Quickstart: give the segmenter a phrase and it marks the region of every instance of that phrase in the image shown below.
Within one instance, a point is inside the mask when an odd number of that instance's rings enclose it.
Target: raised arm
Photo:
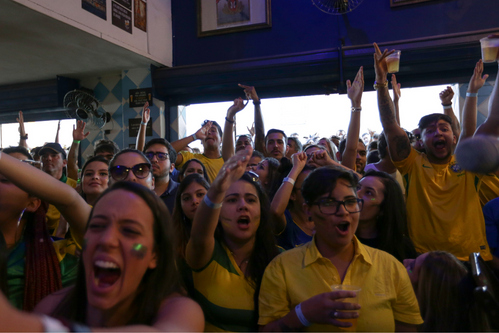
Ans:
[[[444,114],[450,117],[452,121],[451,127],[453,131],[453,134],[458,138],[460,137],[460,133],[461,131],[459,121],[456,116],[453,110],[452,105],[452,100],[454,96],[454,92],[450,86],[449,85],[446,89],[441,92],[440,92],[439,96],[442,103]]]
[[[195,134],[188,136],[176,141],[172,142],[171,143],[175,151],[179,152],[184,149],[188,144],[198,139],[203,140],[207,137],[208,130],[212,126],[212,122],[208,122],[198,130]],[[177,155],[176,163],[175,161],[176,166],[180,165],[183,161],[183,156],[179,153]]]
[[[144,149],[146,138],[147,123],[149,122],[150,118],[150,113],[149,104],[150,103],[146,102],[143,108],[142,113],[142,118],[138,134],[137,133],[136,144],[136,149],[140,151],[143,151]]]
[[[238,98],[234,100],[234,104],[228,109],[227,114],[225,121],[222,144],[222,156],[225,162],[234,155],[234,137],[233,133],[235,121],[235,116],[237,112],[241,111],[245,107],[244,102],[242,98]]]
[[[313,153],[312,162],[319,167],[321,167],[331,165],[335,166],[349,172],[353,172],[353,174],[357,176],[358,179],[362,178],[362,175],[351,168],[349,168],[337,162],[330,157],[326,150],[320,150],[322,151],[317,151]]]
[[[58,125],[57,127],[55,141],[53,142],[58,143],[59,143],[59,138],[60,126],[61,120],[58,121]]]
[[[10,180],[14,184],[23,190],[55,206],[67,220],[72,230],[72,235],[79,244],[83,244],[83,238],[85,231],[87,221],[89,217],[91,208],[77,192],[73,188],[66,184],[38,169],[6,154],[0,153],[0,173]]]
[[[78,178],[78,171],[77,158],[79,145],[81,141],[88,137],[90,132],[84,133],[86,124],[82,121],[78,119],[76,126],[76,129],[73,124],[73,142],[70,149],[68,156],[68,162],[67,167],[68,173],[68,177],[77,180]]]
[[[226,192],[233,183],[240,179],[246,170],[246,166],[251,156],[251,150],[241,150],[226,162],[218,174],[197,210],[192,223],[191,235],[186,248],[186,260],[189,266],[194,269],[198,269],[204,267],[209,261],[213,253],[215,242],[214,234],[218,224],[221,207],[224,200]]]
[[[288,181],[283,181],[281,185],[275,194],[273,199],[271,203],[271,212],[274,217],[274,226],[273,230],[274,234],[278,235],[283,231],[286,226],[286,219],[284,214],[291,196],[292,192],[294,188],[294,183],[297,179],[307,162],[307,156],[305,152],[300,152],[292,155],[292,160],[293,166],[289,173],[286,177],[292,180],[292,182]]]
[[[247,97],[253,101],[254,107],[254,127],[255,131],[254,136],[255,134],[254,143],[254,149],[259,151],[263,153],[265,150],[265,135],[264,124],[262,115],[261,110],[261,102],[258,96],[254,87],[245,85],[239,84],[239,87],[243,88],[245,92]]]
[[[387,77],[387,68],[386,57],[395,51],[391,51],[385,50],[382,54],[376,42],[374,44],[375,51],[374,56],[374,61],[376,77],[376,82],[375,87],[377,91],[378,99],[378,105],[382,126],[387,139],[390,155],[393,161],[399,161],[403,160],[409,156],[411,149],[410,141],[405,132],[399,125],[395,116],[393,104],[389,95]]]
[[[397,82],[396,75],[392,73],[391,80],[392,87],[393,93],[393,100],[395,115],[398,124],[400,125],[400,119],[399,104],[399,100],[401,96],[401,84]]]
[[[348,168],[355,170],[356,164],[357,150],[359,139],[360,127],[361,105],[362,94],[364,89],[364,84],[363,67],[360,68],[352,84],[350,80],[347,80],[347,91],[348,97],[351,101],[352,108],[350,121],[346,139],[345,150],[342,157],[342,165]]]
[[[27,142],[28,136],[25,131],[25,129],[23,115],[22,111],[19,111],[18,116],[16,119],[19,124],[19,128],[20,138],[19,146],[23,147],[28,148]]]

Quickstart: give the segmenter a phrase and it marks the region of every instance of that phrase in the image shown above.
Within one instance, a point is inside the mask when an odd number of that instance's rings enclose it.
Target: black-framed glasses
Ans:
[[[120,165],[114,166],[110,168],[110,172],[111,176],[114,180],[119,181],[125,180],[128,176],[130,169],[136,177],[140,179],[144,179],[150,174],[151,168],[151,163],[141,163],[134,165],[132,168]]]
[[[246,171],[245,174],[246,175],[254,182],[259,182],[259,176],[256,172],[252,171]]]
[[[169,154],[168,153],[160,152],[146,152],[145,155],[151,162],[155,155],[159,161],[163,161],[167,159],[169,156]]]
[[[357,213],[361,211],[363,207],[364,199],[355,198],[347,199],[343,201],[339,201],[331,198],[325,198],[311,204],[314,205],[318,205],[319,209],[322,214],[329,215],[334,215],[338,212],[340,205],[344,206],[347,212],[352,213]]]

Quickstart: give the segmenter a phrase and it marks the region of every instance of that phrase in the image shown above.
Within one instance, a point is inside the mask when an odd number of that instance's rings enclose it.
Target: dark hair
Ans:
[[[265,158],[264,154],[257,150],[254,150],[251,157],[259,157],[263,160]]]
[[[297,137],[291,136],[287,138],[288,142],[290,141],[288,140],[292,140],[295,144],[297,148],[297,152],[302,152],[303,150],[303,145]]]
[[[205,120],[202,124],[202,126],[206,125],[208,122],[212,122],[212,125],[216,127],[218,131],[220,137],[224,136],[223,135],[223,134],[222,130],[220,126],[216,121],[210,120]]]
[[[382,132],[379,137],[378,142],[378,147],[379,157],[380,159],[384,159],[387,155],[387,143],[385,134]]]
[[[343,179],[347,181],[354,190],[354,192],[356,191],[358,180],[351,171],[347,171],[335,166],[326,166],[315,169],[311,172],[303,182],[301,191],[306,203],[309,204],[313,203],[321,196],[326,193],[331,193],[335,188],[338,179]]]
[[[120,150],[118,145],[113,141],[111,140],[102,139],[95,142],[94,147],[94,155],[95,155],[101,152],[109,152],[113,154],[113,155],[117,154]]]
[[[275,178],[276,178],[277,172],[278,169],[280,164],[278,160],[272,157],[265,157],[260,163],[264,161],[268,161],[268,169],[267,182],[267,186],[262,183],[259,184],[265,189],[267,195],[269,195],[271,188]]]
[[[276,240],[272,230],[273,221],[270,212],[270,203],[265,192],[258,182],[253,181],[253,177],[246,173],[238,180],[247,182],[255,187],[260,203],[260,223],[256,233],[254,246],[248,262],[247,269],[246,268],[248,282],[255,287],[254,301],[255,305],[255,330],[258,317],[258,299],[261,282],[266,267],[279,252],[276,244]],[[223,242],[223,226],[219,222],[215,236],[219,241]]]
[[[368,150],[377,150],[378,148],[378,141],[373,141],[369,143],[368,146]],[[379,141],[379,137],[378,135],[378,139]]]
[[[39,151],[41,150],[42,146],[37,146],[39,147],[36,147],[32,149],[31,149],[30,153],[33,155],[33,159],[35,156],[39,156]]]
[[[246,137],[250,142],[253,147],[254,143],[251,135],[249,134],[241,134],[236,137],[236,143],[237,145],[237,141],[242,137]]]
[[[150,163],[149,159],[146,157],[144,153],[136,149],[129,148],[125,148],[127,149],[124,149],[115,154],[113,158],[109,163],[109,168],[115,166],[115,162],[117,158],[121,155],[129,153],[134,153],[142,157],[143,158],[145,163]]]
[[[367,155],[367,159],[366,164],[371,164],[376,163],[380,161],[379,155],[379,151],[377,150],[371,150],[373,151],[369,151],[369,152]]]
[[[435,113],[424,116],[420,120],[418,126],[422,133],[425,128],[434,123],[440,121],[438,120],[443,120],[447,122],[451,125],[452,125],[452,119],[447,115],[439,113]]]
[[[172,217],[175,231],[175,235],[178,239],[177,244],[177,255],[184,259],[186,246],[190,237],[192,225],[192,221],[187,218],[184,213],[182,209],[181,202],[181,197],[186,188],[193,183],[196,183],[202,186],[207,190],[209,189],[210,185],[208,181],[203,177],[199,174],[195,173],[196,174],[191,174],[185,177],[180,183],[176,193],[175,203],[174,205]]]
[[[184,163],[180,171],[179,177],[179,181],[183,181],[184,178],[184,174],[189,166],[191,162],[196,162],[200,164],[203,170],[203,176],[208,183],[209,185],[210,183],[209,177],[208,177],[206,168],[202,162],[199,159],[193,158]]]
[[[6,154],[18,153],[22,154],[32,161],[33,158],[31,154],[30,154],[27,148],[20,146],[12,146],[2,149],[2,152]]]
[[[391,176],[384,172],[373,170],[369,170],[362,178],[371,177],[376,177],[383,183],[384,187],[383,193],[384,198],[379,207],[380,211],[376,223],[376,229],[378,234],[379,244],[379,249],[389,253],[395,257],[401,262],[405,259],[415,257],[416,253],[414,246],[408,235],[407,218],[406,206],[401,188],[397,181]]]
[[[153,214],[154,222],[153,226],[154,244],[154,249],[157,259],[157,266],[153,269],[148,269],[143,277],[133,304],[134,313],[129,314],[127,325],[134,324],[151,325],[156,316],[161,305],[166,297],[176,292],[180,292],[178,272],[175,263],[175,239],[172,229],[172,221],[167,208],[161,199],[153,192],[140,184],[132,182],[117,182],[105,191],[96,202],[89,216],[89,222],[93,215],[94,211],[100,200],[113,191],[122,190],[132,193],[140,197],[148,206]],[[86,323],[87,307],[87,296],[85,270],[83,260],[80,260],[76,282],[73,288],[53,312],[51,316],[58,316],[82,323]]]
[[[270,129],[267,133],[265,137],[265,144],[267,141],[267,139],[270,134],[277,133],[282,134],[286,145],[287,143],[287,139],[288,139],[284,131],[277,129]]]
[[[109,169],[109,160],[104,157],[100,155],[95,155],[97,156],[92,157],[86,161],[81,170],[80,177],[80,181],[83,180],[85,170],[90,163],[95,162],[101,162],[105,164]],[[83,191],[83,186],[80,186],[80,194],[86,202],[86,195]]]
[[[346,137],[340,141],[339,147],[338,149],[342,157],[346,147]],[[362,139],[360,137],[358,141],[358,142],[362,143],[365,147],[365,145]]]
[[[147,142],[143,150],[144,154],[149,148],[149,147],[155,144],[160,144],[166,147],[169,155],[170,163],[173,164],[176,162],[177,157],[177,153],[175,149],[173,147],[170,142],[163,138],[154,138]]]

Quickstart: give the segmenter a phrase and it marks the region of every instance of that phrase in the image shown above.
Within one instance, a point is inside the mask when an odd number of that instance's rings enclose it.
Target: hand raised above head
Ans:
[[[443,105],[448,105],[452,103],[452,100],[454,96],[454,93],[451,87],[447,85],[446,89],[441,92],[440,92],[439,96],[441,101]]]
[[[147,124],[149,122],[150,118],[150,113],[149,104],[147,101],[144,105],[142,112],[142,122]]]
[[[238,98],[234,100],[234,104],[228,109],[227,114],[228,117],[234,117],[236,113],[244,109],[246,105],[245,106],[244,101],[241,97]]]
[[[202,140],[206,139],[209,129],[212,127],[213,123],[212,121],[209,121],[201,127],[195,134],[196,138]]]
[[[480,59],[476,64],[472,77],[470,79],[468,88],[468,92],[473,93],[477,93],[480,88],[482,88],[486,81],[489,76],[490,75],[486,74],[482,76],[483,72],[483,61]],[[499,34],[498,37],[499,39]]]
[[[373,43],[374,49],[375,47],[374,60],[374,68],[375,66],[376,79],[377,83],[383,83],[386,81],[386,77],[388,73],[388,69],[386,59],[387,56],[395,52],[395,50],[388,51],[386,48],[383,52],[383,54],[380,50],[377,44]]]
[[[246,170],[246,166],[250,158],[253,151],[251,148],[246,150],[240,150],[228,160],[226,161],[213,182],[211,187],[219,192],[225,192],[229,188],[231,184],[240,179]]]
[[[397,83],[396,75],[394,74],[392,74],[391,78],[392,90],[393,88],[394,102],[395,102],[399,100],[401,96],[401,84],[399,83]]]
[[[304,152],[297,152],[291,156],[293,167],[295,167],[295,166],[302,170],[306,164],[308,159],[307,156],[308,155]]]
[[[362,94],[364,90],[364,85],[363,66],[361,66],[358,71],[358,72],[352,84],[350,80],[347,80],[347,91],[348,97],[351,101],[352,102],[352,106],[360,107],[361,104]]]
[[[17,117],[16,120],[19,124],[19,132],[21,137],[25,137],[26,133],[25,132],[24,122],[23,113],[22,111],[19,111],[18,115],[18,119]]]
[[[257,94],[254,86],[250,86],[239,84],[237,85],[242,88],[243,88],[247,98],[250,99],[251,99],[255,102],[259,102],[259,98]]]
[[[80,120],[77,120],[76,129],[74,124],[73,127],[73,140],[77,141],[81,141],[85,139],[89,134],[91,132],[84,133],[85,127],[86,127],[86,123]]]

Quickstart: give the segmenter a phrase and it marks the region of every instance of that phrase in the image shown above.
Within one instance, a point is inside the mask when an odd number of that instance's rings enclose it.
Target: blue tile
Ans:
[[[95,86],[94,90],[94,94],[96,98],[100,101],[101,101],[105,100],[109,93],[109,90],[100,82]]]
[[[123,95],[122,86],[122,81],[121,79],[111,91],[113,94],[120,102],[121,103]]]

